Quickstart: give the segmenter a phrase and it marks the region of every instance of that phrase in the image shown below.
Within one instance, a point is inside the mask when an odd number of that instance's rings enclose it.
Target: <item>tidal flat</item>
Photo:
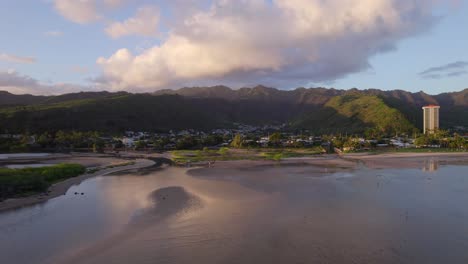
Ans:
[[[0,213],[0,263],[256,263],[468,263],[468,206],[468,158],[464,156],[393,157],[347,158],[342,162],[327,159],[310,162],[302,160],[269,163],[248,161],[217,162],[211,167],[172,167],[89,178],[71,187],[66,193],[41,204]]]

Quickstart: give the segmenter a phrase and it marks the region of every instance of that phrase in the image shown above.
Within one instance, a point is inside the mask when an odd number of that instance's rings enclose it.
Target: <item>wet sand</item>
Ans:
[[[224,161],[218,161],[209,164],[206,162],[194,163],[190,164],[195,167],[208,167],[229,169],[233,169],[237,168],[241,169],[258,168],[273,166],[311,166],[332,168],[353,169],[364,164],[367,168],[377,169],[405,168],[410,169],[429,167],[429,163],[442,164],[455,164],[468,165],[468,152],[442,153],[434,153],[393,153],[373,154],[363,153],[338,155],[332,154],[309,157],[304,157],[286,158],[279,161],[265,160],[246,160]]]
[[[111,251],[120,252],[115,254],[120,254],[125,251],[126,245],[131,241],[138,240],[145,236],[145,233],[157,224],[185,214],[190,211],[196,211],[203,207],[203,202],[200,198],[193,194],[188,192],[183,187],[175,186],[170,186],[153,191],[148,195],[149,205],[132,218],[131,222],[125,227],[123,232],[120,232],[106,239],[100,241],[92,247],[85,248],[77,252],[73,250],[49,261],[59,263],[86,263],[91,259],[95,259],[102,263],[109,262],[104,259],[101,260],[103,253]],[[121,260],[122,262],[122,256],[117,257]]]
[[[322,155],[320,156],[312,157],[308,157],[286,158],[279,161],[265,160],[246,160],[224,161],[217,161],[211,164],[211,167],[231,169],[236,168],[264,167],[279,166],[277,165],[288,166],[302,166],[306,165],[335,167],[350,168],[354,168],[356,165],[356,163],[352,161],[343,159],[336,155]],[[209,165],[206,162],[198,164],[200,165],[207,166]]]

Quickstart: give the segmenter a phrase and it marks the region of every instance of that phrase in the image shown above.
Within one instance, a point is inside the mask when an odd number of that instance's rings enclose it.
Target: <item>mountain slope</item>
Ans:
[[[357,94],[349,94],[341,96],[334,97],[325,105],[328,107],[332,107],[339,115],[346,117],[346,121],[348,122],[345,127],[353,127],[359,130],[359,122],[363,123],[365,127],[373,127],[381,131],[384,131],[388,133],[399,132],[407,132],[411,131],[415,128],[400,111],[385,104],[383,100],[376,96]]]
[[[385,104],[382,99],[374,95],[366,95],[354,92],[355,93],[349,93],[339,96],[332,97],[320,110],[309,113],[295,123],[294,126],[300,128],[306,128],[319,131],[345,132],[351,133],[356,132],[362,132],[367,128],[373,128],[388,133],[394,133],[409,132],[414,130],[415,128],[400,111]]]
[[[441,127],[446,128],[456,126],[468,126],[468,90],[431,96],[423,92],[414,93],[398,90],[390,91],[372,90],[341,90],[321,88],[303,88],[287,91],[261,86],[234,90],[223,86],[209,87],[184,88],[177,90],[167,90],[149,94],[140,94],[100,92],[75,93],[58,96],[13,95],[5,92],[0,92],[0,131],[21,132],[38,132],[46,130],[100,130],[104,131],[145,130],[149,131],[192,128],[197,129],[206,129],[230,127],[235,123],[258,125],[289,123],[294,129],[309,129],[320,132],[361,132],[370,127],[389,132],[400,131],[410,131],[415,127],[422,128],[422,106],[428,104],[441,104]]]

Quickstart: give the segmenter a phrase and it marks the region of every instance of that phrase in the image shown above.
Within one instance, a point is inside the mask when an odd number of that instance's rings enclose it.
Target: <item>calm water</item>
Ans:
[[[150,172],[101,177],[91,179],[71,188],[66,194],[41,205],[0,214],[0,263],[404,263],[468,263],[468,165],[435,164],[428,159],[417,169],[369,169],[362,166],[355,170],[337,170],[333,168],[306,166],[282,166],[247,169],[198,169],[189,171],[181,168],[171,168]]]

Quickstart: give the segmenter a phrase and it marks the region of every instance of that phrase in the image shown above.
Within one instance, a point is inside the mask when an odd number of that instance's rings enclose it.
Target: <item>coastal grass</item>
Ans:
[[[33,168],[24,168],[18,169],[0,168],[0,201],[9,198],[24,196],[42,192],[45,192],[52,184],[74,177],[78,176],[86,172],[86,168],[84,166],[77,164],[65,164],[65,163],[52,166]]]
[[[265,159],[278,161],[282,159],[288,158],[292,158],[303,157],[312,156],[321,154],[325,153],[322,147],[316,147],[314,148],[295,149],[293,148],[278,149],[268,150],[266,151],[261,154]]]
[[[250,148],[246,149],[224,148],[217,150],[206,149],[202,150],[182,150],[172,151],[171,153],[173,161],[177,163],[188,163],[192,162],[195,163],[199,162],[220,161],[249,160],[272,160],[279,161],[286,158],[301,157],[311,156],[321,154],[323,153],[323,150],[320,146],[315,148]]]

